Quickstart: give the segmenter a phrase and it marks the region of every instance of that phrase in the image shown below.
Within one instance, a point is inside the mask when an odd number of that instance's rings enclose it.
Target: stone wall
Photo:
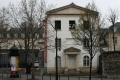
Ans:
[[[89,74],[90,68],[88,67],[81,67],[80,70],[80,74]],[[97,74],[98,72],[97,68],[93,67],[92,70],[92,74]]]
[[[51,67],[47,68],[47,74],[55,74],[56,72],[56,67]],[[64,68],[62,67],[58,67],[58,73],[60,74],[64,74]]]
[[[113,52],[104,53],[103,58],[104,63],[103,64],[104,71],[103,71],[106,76],[112,75],[110,76],[114,75],[112,76],[116,75],[120,75],[120,52],[116,51],[118,52],[115,52],[111,51]]]
[[[90,68],[88,67],[82,67],[78,68],[81,70],[78,72],[76,70],[76,75],[77,73],[82,74],[89,74],[89,72]],[[55,74],[56,72],[55,66],[53,69],[53,67],[49,67],[48,69],[47,67],[47,74]],[[58,69],[58,73],[61,74],[65,74],[64,69],[63,67],[59,67]],[[93,67],[92,70],[92,74],[97,74],[98,71],[97,68]],[[65,73],[68,74],[69,74],[69,70]],[[74,68],[73,70],[75,70]]]

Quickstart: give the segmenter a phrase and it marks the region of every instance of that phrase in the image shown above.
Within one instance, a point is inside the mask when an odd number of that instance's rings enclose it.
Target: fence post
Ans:
[[[50,76],[50,80],[51,80],[51,74]]]
[[[2,72],[2,79],[3,77],[3,70]]]
[[[59,80],[60,80],[60,74],[59,76]]]
[[[68,80],[69,80],[69,76],[68,75]]]
[[[78,80],[80,80],[80,76],[78,76]]]
[[[20,75],[20,80],[21,78],[21,73]]]
[[[27,80],[28,80],[28,73],[27,75]]]
[[[7,76],[8,78],[8,74],[9,74],[7,69]]]
[[[101,75],[101,80],[102,80],[102,76]]]
[[[42,80],[43,80],[43,74],[42,76]]]

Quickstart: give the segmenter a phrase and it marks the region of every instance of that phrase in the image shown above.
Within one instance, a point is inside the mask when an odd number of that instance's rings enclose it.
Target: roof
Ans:
[[[115,33],[116,32],[120,32],[120,22],[116,22],[114,26],[116,29]],[[109,28],[110,31],[113,31],[113,26],[112,24]]]
[[[97,14],[99,13],[96,11],[91,10],[86,8],[84,8],[73,3],[70,4],[62,7],[61,7],[54,9],[53,9],[49,11],[48,10],[46,14],[49,14],[62,10],[69,8],[72,8],[70,7],[78,9],[85,11],[91,11],[96,13]]]
[[[80,50],[76,48],[72,47],[65,49],[64,52],[80,52]]]
[[[120,55],[120,51],[105,51],[107,52],[103,52],[103,54],[109,54],[112,53],[110,54],[119,53]]]

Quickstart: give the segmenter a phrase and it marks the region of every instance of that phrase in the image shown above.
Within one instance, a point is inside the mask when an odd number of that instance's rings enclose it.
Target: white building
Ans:
[[[57,26],[57,41],[58,51],[57,49],[58,55],[57,53],[58,59],[58,73],[64,74],[75,73],[88,73],[89,71],[89,67],[90,63],[89,62],[90,56],[88,52],[85,49],[81,43],[81,46],[75,44],[70,31],[75,29],[74,25],[77,24],[80,17],[87,9],[84,8],[76,5],[74,3],[70,3],[72,4],[68,5],[55,9],[51,10],[47,12],[47,21],[45,34],[46,40],[45,46],[49,46],[46,48],[45,55],[46,59],[45,62],[47,69],[47,73],[55,73],[55,69],[56,65],[55,64],[56,50],[55,43],[56,33],[55,29]],[[92,66],[93,66],[92,70],[93,72],[97,72],[98,64],[98,55],[96,55],[93,60],[93,62]]]

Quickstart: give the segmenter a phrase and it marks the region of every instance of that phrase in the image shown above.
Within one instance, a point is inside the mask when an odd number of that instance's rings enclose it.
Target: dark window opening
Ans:
[[[85,30],[89,29],[90,25],[89,21],[84,21],[83,24],[84,30]]]
[[[75,21],[73,20],[74,21],[69,21],[69,29],[75,29]]]
[[[83,46],[85,47],[89,47],[89,39],[85,38],[83,40]]]
[[[9,62],[9,58],[8,54],[0,54],[0,62],[1,60],[0,64],[0,68],[9,68],[10,67]]]
[[[60,52],[61,48],[61,39],[59,38],[57,38],[57,48]],[[56,41],[55,44],[56,46]],[[56,40],[56,39],[55,38],[55,40]]]
[[[114,37],[114,42],[112,43],[117,44],[117,37]]]
[[[57,56],[57,61],[55,56],[55,67],[56,65],[56,60],[57,62],[57,66],[60,67],[61,67],[61,57],[59,56]]]
[[[90,60],[88,56],[84,56],[83,61],[83,66],[89,66],[90,64]]]
[[[55,29],[61,29],[61,21],[60,20],[56,20],[55,23]]]

